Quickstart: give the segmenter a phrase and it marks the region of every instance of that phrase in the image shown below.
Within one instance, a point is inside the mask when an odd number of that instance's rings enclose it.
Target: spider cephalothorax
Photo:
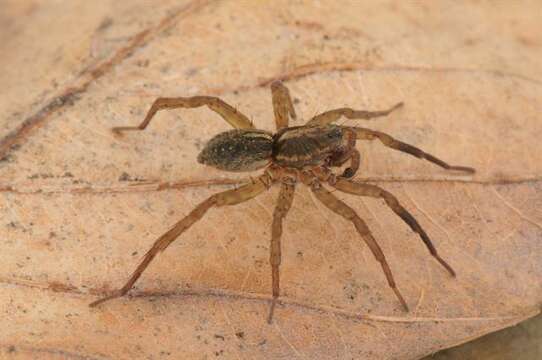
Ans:
[[[279,268],[281,261],[281,247],[282,221],[291,207],[296,184],[301,183],[308,186],[316,198],[332,211],[352,222],[358,232],[381,265],[389,285],[404,308],[408,310],[407,303],[397,288],[391,271],[383,253],[366,224],[352,208],[332,194],[324,185],[349,194],[379,198],[415,232],[419,235],[433,257],[454,277],[455,273],[451,266],[440,257],[428,236],[416,220],[398,201],[392,194],[375,185],[351,181],[360,165],[360,154],[355,148],[356,140],[378,140],[386,146],[432,162],[446,169],[474,173],[474,168],[453,166],[411,145],[399,141],[384,133],[360,127],[333,125],[342,116],[351,119],[369,119],[387,115],[403,105],[398,104],[385,111],[364,111],[342,108],[331,110],[315,116],[302,126],[288,127],[290,117],[296,119],[295,111],[287,88],[278,81],[271,84],[273,105],[277,130],[276,134],[256,129],[246,116],[216,97],[200,96],[185,98],[159,98],[154,102],[142,123],[136,127],[114,127],[115,132],[144,129],[159,109],[209,107],[236,129],[218,134],[209,141],[196,159],[203,164],[227,171],[250,171],[265,168],[264,173],[256,180],[237,188],[213,195],[201,203],[155,242],[124,286],[110,295],[91,303],[94,306],[107,300],[125,295],[132,287],[155,256],[166,248],[179,236],[202,217],[210,208],[237,204],[254,198],[275,184],[281,185],[278,201],[273,216],[270,252],[270,262],[272,273],[272,301],[268,321],[271,322],[275,305],[280,293],[279,280]],[[341,175],[334,174],[331,169],[342,165],[351,162]]]

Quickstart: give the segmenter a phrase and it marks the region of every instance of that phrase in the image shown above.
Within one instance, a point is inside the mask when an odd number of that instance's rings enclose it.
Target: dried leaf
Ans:
[[[159,4],[142,1],[106,1],[100,6],[80,2],[38,3],[9,1],[0,17],[2,108],[0,152],[1,225],[0,308],[7,324],[0,331],[0,353],[19,358],[212,358],[360,358],[413,359],[516,323],[538,313],[542,297],[542,245],[540,111],[542,82],[534,77],[541,72],[540,24],[534,3],[482,3],[466,5],[455,3],[373,3],[276,4],[199,1],[164,1]],[[425,228],[443,257],[453,265],[459,275],[454,280],[431,258],[420,239],[380,201],[339,194],[365,218],[385,253],[412,313],[404,313],[387,284],[380,268],[351,225],[316,203],[307,189],[300,187],[285,223],[281,276],[282,298],[272,325],[266,324],[271,280],[268,258],[271,216],[278,189],[235,207],[214,209],[152,263],[129,296],[90,310],[87,304],[121,285],[156,238],[207,196],[248,180],[248,174],[229,174],[197,165],[196,157],[206,140],[229,126],[207,109],[161,112],[146,131],[115,138],[110,127],[137,124],[157,96],[217,95],[249,116],[260,129],[274,130],[269,83],[282,78],[295,99],[298,125],[318,112],[341,106],[381,110],[403,100],[406,107],[390,116],[362,124],[384,131],[457,165],[474,166],[479,172],[473,177],[447,173],[430,164],[372,143],[360,143],[363,160],[357,180],[374,182],[395,194]]]

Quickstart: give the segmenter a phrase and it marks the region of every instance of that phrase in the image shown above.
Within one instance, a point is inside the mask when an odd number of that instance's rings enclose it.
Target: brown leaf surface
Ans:
[[[354,2],[296,3],[185,1],[148,1],[44,2],[7,1],[0,18],[1,143],[0,309],[5,323],[0,330],[0,354],[9,358],[88,359],[180,358],[275,359],[345,359],[358,358],[413,359],[518,322],[538,313],[542,299],[542,211],[541,79],[542,33],[537,2],[480,2],[466,6],[452,2],[414,4]],[[458,272],[458,279],[451,279],[428,254],[420,239],[379,201],[341,195],[368,223],[383,248],[412,312],[402,312],[378,265],[351,226],[319,205],[305,188],[299,188],[283,234],[282,299],[271,326],[266,323],[270,285],[268,255],[271,215],[277,194],[277,188],[251,202],[212,211],[155,260],[128,297],[91,310],[87,304],[122,284],[155,238],[207,196],[248,178],[246,174],[233,175],[201,167],[194,159],[206,140],[228,126],[207,109],[160,113],[146,132],[114,138],[110,127],[138,123],[155,96],[219,95],[252,118],[258,128],[274,129],[268,82],[283,78],[296,100],[297,112],[303,120],[323,110],[344,106],[379,110],[404,100],[406,107],[387,118],[363,124],[391,134],[455,164],[477,167],[476,176],[454,176],[432,165],[374,144],[360,144],[364,161],[358,179],[377,183],[394,193],[419,220],[439,250]]]

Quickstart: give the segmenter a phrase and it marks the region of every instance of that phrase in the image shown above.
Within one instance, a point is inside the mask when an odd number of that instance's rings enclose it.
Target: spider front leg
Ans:
[[[373,140],[377,139],[386,146],[428,161],[433,163],[447,170],[454,170],[469,173],[475,173],[475,169],[470,167],[460,166],[453,166],[439,159],[432,155],[427,153],[416,147],[406,143],[397,140],[387,134],[369,129],[358,127],[351,127],[350,129],[354,131],[357,139],[364,140]]]
[[[289,126],[289,115],[292,119],[296,119],[296,115],[292,100],[287,87],[284,86],[282,82],[277,80],[271,84],[272,97],[272,101],[276,125],[277,131],[281,129]]]
[[[378,117],[386,116],[395,110],[403,106],[403,102],[401,102],[386,110],[378,111],[371,111],[355,110],[351,108],[341,108],[327,111],[317,115],[307,122],[306,126],[318,126],[327,125],[332,123],[338,120],[342,116],[343,116],[349,119],[362,119],[367,120]]]
[[[407,312],[409,311],[407,303],[396,286],[391,270],[386,260],[385,256],[380,247],[371,233],[366,223],[358,216],[354,210],[323,187],[317,182],[313,182],[311,188],[317,199],[333,212],[352,222],[360,235],[372,252],[377,261],[380,263],[389,285],[394,292],[397,298]]]
[[[130,126],[114,127],[112,131],[119,133],[123,131],[136,130],[143,130],[147,127],[157,111],[164,109],[187,108],[194,108],[208,105],[209,109],[217,113],[234,128],[245,129],[253,129],[254,127],[250,120],[243,114],[236,109],[219,98],[208,96],[195,96],[193,97],[161,98],[156,99],[148,111],[146,116],[142,123],[137,126]]]
[[[262,175],[252,183],[243,186],[237,189],[227,191],[213,195],[194,208],[188,215],[178,222],[168,231],[159,238],[155,242],[151,248],[145,255],[141,262],[123,287],[115,291],[110,295],[93,302],[88,306],[93,307],[108,300],[123,296],[129,291],[158,253],[164,250],[177,238],[205,215],[206,212],[212,207],[217,207],[238,204],[253,198],[260,194],[268,188],[272,181],[268,175]]]
[[[376,198],[380,198],[384,200],[389,208],[397,214],[414,232],[418,233],[422,240],[424,242],[430,253],[451,275],[455,277],[456,273],[450,265],[439,256],[436,249],[432,243],[429,237],[413,216],[400,204],[395,196],[383,189],[375,185],[357,183],[344,179],[338,178],[335,183],[330,185],[343,192],[360,196],[366,196]]]
[[[280,294],[280,278],[279,271],[281,260],[281,239],[283,227],[282,223],[291,207],[294,195],[295,185],[286,183],[282,183],[281,189],[279,195],[278,201],[273,214],[272,233],[270,252],[270,262],[272,269],[272,292],[273,296],[268,319],[268,323],[271,323],[276,302]]]

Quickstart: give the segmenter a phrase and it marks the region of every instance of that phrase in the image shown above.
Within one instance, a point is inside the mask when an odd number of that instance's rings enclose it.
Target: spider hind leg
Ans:
[[[178,222],[168,231],[155,241],[153,245],[147,252],[142,260],[123,287],[106,296],[93,302],[88,306],[94,307],[106,301],[123,296],[130,290],[158,253],[165,250],[170,244],[195,223],[201,219],[210,208],[231,205],[235,205],[251,199],[257,196],[267,190],[272,181],[266,173],[251,183],[243,186],[237,189],[229,190],[213,195],[198,205],[186,216]]]

